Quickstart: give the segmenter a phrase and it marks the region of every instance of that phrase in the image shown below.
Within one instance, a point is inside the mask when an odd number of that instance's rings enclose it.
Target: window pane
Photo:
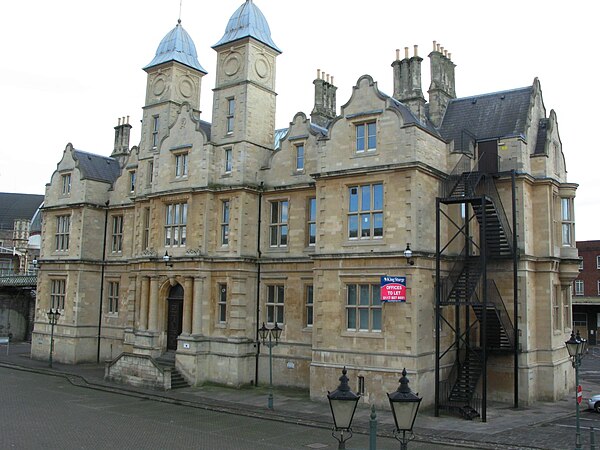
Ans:
[[[354,212],[358,211],[358,189],[357,187],[353,187],[349,189],[350,194],[349,203],[349,212]]]
[[[284,301],[284,287],[282,286],[277,286],[277,303],[283,303]]]
[[[278,218],[279,220],[278,206],[279,206],[278,202],[272,202],[271,205],[271,223],[277,223],[279,222]]]
[[[383,235],[383,214],[379,213],[377,213],[373,215],[373,235],[376,237],[382,237]]]
[[[277,226],[271,226],[270,229],[270,245],[272,246],[276,246],[278,243],[277,234],[277,230],[278,230]]]
[[[370,285],[360,285],[360,305],[368,305],[370,304],[370,300],[369,296],[370,292]]]
[[[369,237],[371,232],[370,214],[361,214],[361,237]]]
[[[285,246],[283,245],[287,245],[288,241],[288,227],[284,225],[282,226],[281,227],[281,232],[280,241],[281,239],[280,245]]]
[[[374,185],[373,186],[373,204],[374,202],[373,209],[376,210],[383,210],[383,185],[381,184],[376,184]]]
[[[568,198],[563,198],[562,200],[561,198],[562,208],[562,220],[570,220],[570,207],[569,203],[570,203]]]
[[[365,309],[359,309],[359,329],[362,330],[368,330],[369,328],[369,319],[368,321],[369,315],[369,309],[363,308]]]
[[[268,305],[267,308],[267,322],[272,323],[274,322],[274,306]]]
[[[316,242],[316,224],[310,224],[309,227],[309,244],[315,244]]]
[[[356,291],[356,285],[352,284],[347,286],[348,293],[347,304],[350,305],[356,305],[356,300],[357,296]]]
[[[315,221],[316,219],[316,200],[315,198],[311,198],[310,201],[310,219],[311,221]]]
[[[353,308],[349,308],[351,309],[347,309],[347,328],[352,329],[356,329],[356,310]]]
[[[356,126],[356,150],[359,151],[364,151],[365,137],[365,128],[364,124],[361,124]]]
[[[358,216],[356,215],[351,215],[353,216],[349,216],[349,225],[348,223],[349,231],[349,238],[357,238],[358,236]]]
[[[380,295],[380,287],[377,285],[372,285],[372,305],[375,306],[381,306]]]
[[[361,189],[361,211],[369,211],[371,208],[371,186],[367,185],[368,186],[362,186]]]
[[[372,330],[375,331],[381,331],[381,319],[382,315],[381,313],[381,309],[374,309],[372,312]]]
[[[281,204],[281,222],[287,222],[288,220],[288,202],[286,201],[282,201]]]
[[[376,123],[374,122],[368,124],[368,149],[372,149],[376,148]]]

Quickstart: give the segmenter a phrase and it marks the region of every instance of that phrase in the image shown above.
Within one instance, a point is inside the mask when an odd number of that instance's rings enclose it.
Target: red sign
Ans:
[[[406,302],[406,277],[401,277],[381,276],[380,297],[381,302]]]
[[[582,400],[582,386],[580,385],[578,385],[577,390],[577,403],[580,404],[581,404]]]

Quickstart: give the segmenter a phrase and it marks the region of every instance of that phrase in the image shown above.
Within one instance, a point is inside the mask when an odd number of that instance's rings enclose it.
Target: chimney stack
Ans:
[[[311,113],[311,121],[316,124],[324,128],[326,128],[330,121],[336,117],[336,92],[337,88],[333,84],[334,77],[327,74],[319,69],[317,69],[317,78],[312,82],[315,86],[315,96],[314,107]]]
[[[414,53],[412,57],[409,57],[409,47],[404,48],[405,56],[403,60],[398,60],[399,50],[396,50],[396,61],[392,62],[394,82],[394,92],[393,97],[407,106],[419,121],[425,122],[425,101],[421,86],[421,65],[422,59],[418,55],[418,46],[414,44]]]
[[[429,97],[429,116],[432,123],[435,127],[439,127],[441,124],[449,103],[452,99],[456,98],[455,85],[455,65],[450,59],[451,54],[438,43],[433,40],[433,51],[429,54],[431,69],[431,83],[428,91]]]
[[[124,156],[128,155],[129,149],[130,131],[132,127],[129,123],[129,116],[125,117],[127,118],[123,117],[118,119],[118,125],[114,127],[115,131],[115,135],[114,148],[111,157],[115,157]]]

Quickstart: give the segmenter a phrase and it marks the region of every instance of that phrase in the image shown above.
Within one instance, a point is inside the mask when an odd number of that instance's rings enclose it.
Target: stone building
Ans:
[[[546,112],[539,80],[523,88],[458,99],[455,90],[455,67],[450,54],[435,42],[429,55],[432,80],[425,99],[421,84],[421,59],[417,48],[392,62],[393,96],[384,95],[369,74],[358,78],[350,96],[338,111],[333,78],[317,71],[314,108],[309,116],[297,112],[286,129],[275,130],[277,48],[261,10],[249,0],[233,13],[222,38],[214,45],[217,62],[211,124],[202,120],[199,106],[204,71],[191,38],[179,22],[164,38],[148,66],[140,143],[129,148],[131,126],[124,117],[115,128],[115,145],[110,157],[85,153],[68,144],[46,190],[39,291],[32,357],[47,358],[50,329],[44,314],[49,307],[63,312],[55,331],[55,360],[72,364],[107,359],[107,378],[124,382],[169,387],[171,374],[156,360],[169,354],[188,384],[215,382],[236,386],[263,383],[268,379],[268,357],[258,339],[258,327],[279,325],[284,331],[273,353],[274,384],[308,388],[313,398],[322,400],[346,365],[353,386],[367,403],[384,405],[406,366],[412,387],[424,396],[424,404],[442,408],[468,404],[485,414],[486,398],[524,403],[561,398],[574,382],[564,342],[571,332],[571,284],[577,274],[578,258],[574,240],[573,203],[577,185],[568,182],[555,111]],[[384,276],[395,277],[405,301],[381,301],[381,283]],[[465,373],[475,380],[462,392],[455,391]]]
[[[40,216],[39,209],[44,199],[42,195],[16,193],[0,193],[0,336],[9,336],[13,341],[30,340],[33,327],[36,282],[35,275],[35,270],[33,262],[39,256],[40,228]]]

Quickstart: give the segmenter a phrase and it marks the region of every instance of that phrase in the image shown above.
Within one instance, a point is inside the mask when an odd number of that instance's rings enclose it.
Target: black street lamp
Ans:
[[[401,442],[401,450],[407,450],[409,441],[414,439],[413,427],[418,411],[420,403],[422,399],[415,395],[408,386],[409,381],[407,377],[406,369],[404,367],[400,381],[400,385],[394,393],[387,393],[395,422],[394,437]],[[406,433],[410,433],[408,437]]]
[[[571,335],[569,340],[565,342],[569,355],[572,360],[572,365],[575,369],[576,393],[576,445],[575,450],[582,450],[580,427],[579,402],[579,368],[581,364],[581,361],[587,349],[587,340],[581,338],[578,330],[576,334],[572,331]]]
[[[278,327],[278,325],[276,322],[274,328],[267,328],[264,322],[261,328],[259,328],[259,336],[261,340],[263,345],[266,345],[269,349],[269,385],[268,408],[273,410],[273,385],[272,378],[273,380],[272,367],[272,348],[278,344],[279,339],[281,335],[282,329]]]
[[[340,384],[336,390],[332,392],[328,392],[328,399],[334,423],[334,428],[331,435],[339,442],[338,449],[345,449],[345,442],[352,437],[351,425],[358,401],[361,396],[352,392],[348,384],[349,379],[346,375],[347,371],[345,366],[342,371],[342,376],[339,378]],[[348,437],[344,438],[344,432],[350,433]],[[339,437],[335,434],[339,431]]]
[[[54,337],[54,327],[57,323],[60,316],[61,315],[58,309],[55,310],[51,308],[51,309],[47,311],[47,315],[51,329],[50,349],[49,358],[49,367],[52,368],[53,362]]]

